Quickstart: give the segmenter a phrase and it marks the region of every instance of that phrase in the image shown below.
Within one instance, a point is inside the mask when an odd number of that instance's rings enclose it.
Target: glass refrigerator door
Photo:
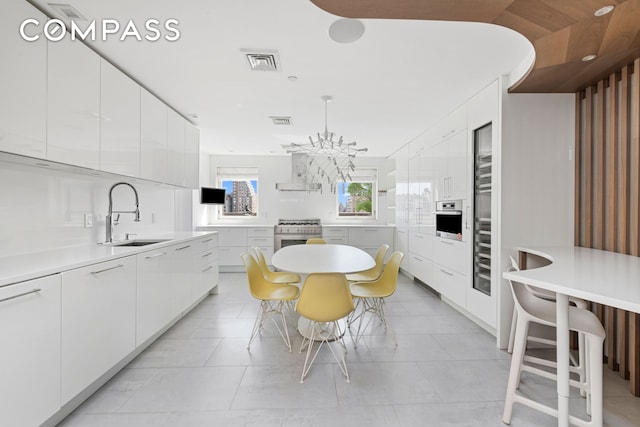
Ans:
[[[491,293],[491,213],[492,173],[492,125],[490,123],[473,131],[474,147],[474,275],[473,288],[490,296]]]

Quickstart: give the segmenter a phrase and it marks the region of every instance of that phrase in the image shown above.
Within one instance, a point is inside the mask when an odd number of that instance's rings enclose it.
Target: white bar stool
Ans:
[[[504,424],[510,424],[512,416],[513,405],[517,402],[533,408],[549,415],[557,417],[557,409],[547,406],[521,395],[517,391],[520,381],[521,372],[525,371],[540,375],[549,379],[556,380],[556,375],[551,372],[526,364],[525,354],[529,324],[533,322],[549,326],[556,326],[555,312],[556,313],[555,303],[535,296],[527,290],[524,284],[510,281],[511,288],[517,313],[517,323],[503,417]],[[570,423],[579,426],[602,426],[603,419],[602,364],[602,348],[605,335],[605,330],[595,315],[589,311],[576,307],[569,307],[569,329],[584,335],[585,339],[584,363],[586,375],[579,380],[570,380],[571,386],[579,388],[587,397],[587,413],[591,415],[591,420],[587,421],[574,416],[570,416]],[[554,362],[549,361],[546,366],[555,366]]]

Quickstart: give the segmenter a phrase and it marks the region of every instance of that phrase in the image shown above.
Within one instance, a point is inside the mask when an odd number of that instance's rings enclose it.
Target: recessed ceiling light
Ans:
[[[364,33],[365,28],[362,22],[356,19],[348,19],[340,19],[331,24],[329,28],[329,35],[331,39],[339,43],[351,43],[360,39]]]
[[[595,11],[594,15],[598,17],[605,15],[612,11],[614,8],[614,6],[613,5],[609,5],[601,8],[596,11]]]
[[[598,56],[594,54],[592,54],[590,55],[584,56],[582,59],[583,62],[587,62],[592,60],[596,58]]]
[[[298,80],[297,76],[291,75],[286,78],[291,82],[296,82]]]

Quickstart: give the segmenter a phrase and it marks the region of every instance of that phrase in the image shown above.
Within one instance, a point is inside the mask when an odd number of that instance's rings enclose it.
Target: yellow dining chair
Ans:
[[[356,348],[363,331],[369,324],[371,319],[370,316],[363,328],[363,322],[367,313],[373,314],[379,318],[386,330],[390,330],[394,338],[395,344],[397,347],[397,339],[395,331],[388,324],[386,318],[384,309],[385,305],[385,299],[390,296],[395,292],[400,264],[404,255],[402,252],[396,251],[391,255],[381,276],[376,280],[372,282],[358,282],[350,284],[350,290],[353,297],[356,298],[357,304],[360,308],[360,311],[354,318],[350,319],[349,327],[358,319],[358,327],[354,341],[354,347]]]
[[[324,239],[320,238],[309,238],[308,240],[307,238],[306,244],[326,244],[326,242]]]
[[[270,269],[267,264],[266,259],[263,253],[259,248],[254,246],[251,249],[253,252],[265,279],[266,280],[273,283],[285,284],[289,284],[300,283],[302,279],[300,275],[295,273],[287,272],[277,272]]]
[[[349,274],[346,275],[348,281],[353,282],[368,282],[373,281],[379,278],[383,270],[384,264],[384,260],[387,252],[389,248],[389,245],[383,243],[378,249],[375,256],[375,266],[370,269],[361,272]]]
[[[248,253],[243,253],[241,256],[246,269],[250,291],[252,296],[261,301],[260,308],[255,320],[247,350],[250,350],[250,346],[253,341],[262,330],[267,317],[271,316],[272,320],[289,351],[291,352],[291,344],[286,323],[286,318],[283,309],[289,301],[293,301],[298,298],[300,292],[298,286],[287,284],[279,284],[270,282],[265,279],[256,259]],[[279,316],[281,321],[281,327],[273,316],[275,315]]]
[[[342,319],[354,310],[354,306],[348,283],[344,274],[334,273],[313,273],[308,275],[303,285],[295,310],[302,316],[310,320],[312,324],[310,336],[304,338],[299,350],[301,354],[306,344],[307,351],[300,382],[303,383],[305,377],[308,373],[322,346],[326,343],[344,374],[347,382],[349,382],[349,376],[346,363],[346,348],[343,337],[345,331],[341,330],[338,320]],[[330,342],[331,340],[340,345],[343,357],[339,358]],[[313,352],[314,341],[319,341],[317,349]]]

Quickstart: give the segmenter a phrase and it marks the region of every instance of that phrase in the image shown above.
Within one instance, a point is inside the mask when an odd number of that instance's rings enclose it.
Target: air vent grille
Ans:
[[[247,59],[252,70],[261,71],[279,71],[279,61],[278,52],[271,50],[254,50],[242,49],[241,51],[245,53]]]
[[[64,4],[48,3],[48,5],[60,15],[68,19],[75,21],[83,21],[87,19],[72,6],[68,4]]]
[[[292,118],[289,116],[269,116],[272,121],[274,125],[292,125]]]

